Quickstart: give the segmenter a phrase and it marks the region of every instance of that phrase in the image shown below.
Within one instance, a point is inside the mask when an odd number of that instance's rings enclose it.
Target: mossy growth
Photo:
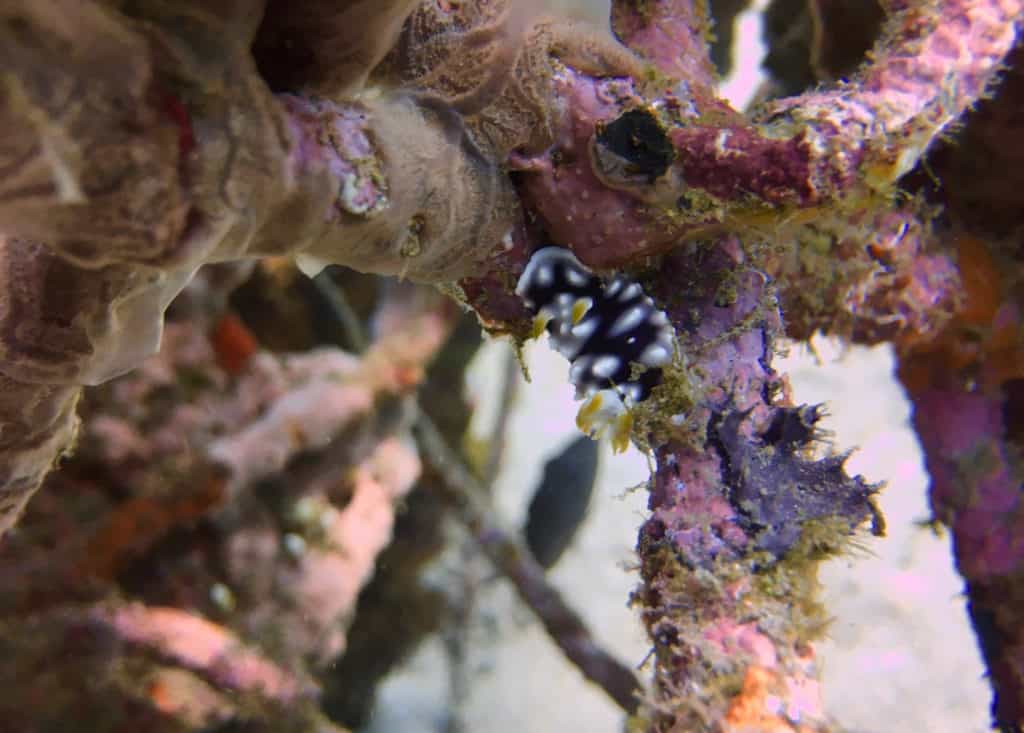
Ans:
[[[642,555],[645,585],[632,596],[631,603],[640,610],[655,643],[655,660],[662,665],[678,663],[680,658],[688,658],[687,676],[699,683],[705,703],[731,699],[740,689],[746,661],[739,657],[733,659],[723,658],[720,651],[712,651],[705,641],[705,625],[719,619],[732,619],[737,623],[756,623],[759,632],[787,647],[820,639],[827,630],[829,617],[819,598],[818,569],[822,561],[856,551],[859,547],[857,537],[842,518],[805,521],[799,542],[780,559],[770,553],[760,552],[740,558],[720,558],[707,568],[689,566],[665,541],[657,547],[646,546]],[[737,597],[727,589],[746,583],[748,590]],[[670,606],[663,603],[666,598],[674,599]]]
[[[686,418],[698,403],[700,395],[700,385],[696,374],[689,365],[684,353],[678,350],[671,362],[662,369],[662,382],[654,388],[650,397],[632,409],[634,423],[633,438],[638,447],[648,453],[654,445],[665,444],[671,439],[698,439],[701,430],[689,436],[686,429]],[[637,372],[642,371],[635,366]]]
[[[751,565],[759,569],[754,576],[754,590],[766,598],[784,604],[787,610],[787,623],[798,641],[811,641],[822,638],[827,629],[829,617],[819,597],[820,586],[818,570],[822,561],[863,550],[856,532],[851,532],[848,521],[841,516],[804,521],[799,541],[780,559],[769,553],[758,553],[750,558]]]

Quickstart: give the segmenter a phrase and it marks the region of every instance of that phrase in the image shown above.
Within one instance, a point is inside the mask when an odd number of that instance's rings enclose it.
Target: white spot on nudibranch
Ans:
[[[644,308],[640,306],[634,306],[621,315],[613,324],[608,332],[609,337],[614,338],[633,330],[638,325],[643,322],[646,313]]]
[[[664,344],[656,342],[646,348],[639,358],[639,362],[649,367],[655,367],[662,366],[671,360],[672,353]]]
[[[597,328],[599,321],[598,317],[593,317],[585,319],[573,327],[570,331],[571,335],[581,340],[585,340],[591,336]]]
[[[574,268],[571,267],[566,270],[566,276],[570,284],[576,287],[582,287],[586,285],[588,281],[588,277],[583,273]]]
[[[611,355],[602,355],[596,359],[590,371],[599,378],[606,379],[612,376],[619,369],[621,362],[619,358]]]
[[[642,289],[638,283],[632,283],[624,289],[618,299],[622,302],[626,302],[634,298],[642,293]]]

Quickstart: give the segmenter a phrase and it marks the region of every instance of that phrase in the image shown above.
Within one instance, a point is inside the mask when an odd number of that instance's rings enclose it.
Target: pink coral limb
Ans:
[[[821,557],[841,549],[849,532],[868,519],[878,520],[871,496],[878,489],[844,473],[842,456],[809,457],[805,450],[816,438],[817,409],[790,405],[785,380],[770,368],[773,341],[781,332],[781,321],[765,275],[753,267],[736,240],[725,239],[709,250],[693,249],[670,256],[652,287],[668,299],[680,272],[701,272],[667,310],[680,332],[687,361],[686,373],[666,376],[666,390],[653,396],[657,412],[679,412],[651,435],[657,461],[649,502],[651,515],[641,528],[639,546],[644,584],[635,597],[654,644],[657,684],[650,702],[652,730],[712,730],[717,723],[729,730],[833,731],[817,695],[813,644],[825,621],[814,597],[814,565]],[[738,678],[747,680],[737,691],[724,680]],[[722,283],[730,283],[728,300],[721,297]]]
[[[1024,571],[1024,510],[1021,499],[1021,480],[1014,462],[1014,448],[1006,439],[1006,409],[1003,396],[978,390],[965,390],[951,384],[912,391],[914,422],[926,456],[931,483],[931,502],[937,519],[950,527],[958,570],[964,576],[969,612],[994,687],[993,718],[1002,731],[1018,731],[1024,718],[1024,692],[1020,673],[1024,666],[1024,640],[1017,622]]]
[[[371,410],[375,398],[383,394],[398,394],[407,391],[421,380],[423,366],[443,343],[449,332],[452,312],[448,303],[440,302],[432,309],[415,312],[399,307],[400,320],[358,358],[334,349],[324,349],[286,357],[283,362],[284,373],[294,386],[281,394],[266,413],[241,430],[212,442],[209,448],[210,461],[229,468],[233,487],[243,487],[283,469],[289,460],[300,451],[322,449],[348,425]]]
[[[913,3],[893,14],[871,62],[853,80],[836,88],[773,102],[747,120],[716,98],[705,77],[666,80],[653,98],[638,81],[598,80],[569,68],[556,75],[553,90],[564,113],[555,129],[556,147],[539,156],[513,158],[513,165],[524,172],[521,189],[530,209],[541,213],[551,236],[572,247],[587,265],[608,266],[667,249],[683,237],[698,237],[710,230],[755,227],[768,210],[803,209],[820,218],[818,206],[841,199],[871,205],[872,198],[891,194],[897,179],[909,171],[936,137],[987,91],[1016,37],[1015,24],[1024,9],[1016,0],[974,2],[952,0],[936,4],[934,12]],[[666,0],[631,10],[624,2],[617,12],[620,26],[670,26],[685,3]],[[637,38],[669,42],[663,33],[652,35],[633,31]],[[678,54],[690,49],[689,36],[682,34]],[[658,61],[667,55],[658,45],[654,58]],[[773,223],[785,217],[769,213]]]
[[[1020,343],[1021,308],[1008,285],[1007,273],[998,266],[995,253],[987,242],[962,231],[956,238],[964,302],[942,331],[929,340],[904,345],[900,350],[899,375],[914,406],[913,418],[931,479],[930,496],[934,519],[949,527],[958,570],[964,578],[969,611],[993,685],[993,721],[1002,731],[1018,731],[1024,723],[1024,688],[1021,684],[1024,642],[1018,621],[1024,578],[1024,535],[1019,462],[1020,386],[1024,368],[1024,348]]]
[[[315,693],[315,686],[311,680],[304,680],[284,671],[247,647],[223,628],[182,610],[170,608],[149,607],[134,604],[121,607],[95,607],[82,617],[85,622],[109,629],[123,643],[149,649],[160,657],[184,668],[199,672],[220,688],[242,692],[256,692],[287,704]]]
[[[235,623],[257,637],[277,633],[283,642],[278,655],[297,664],[305,659],[320,670],[336,660],[346,650],[346,631],[353,618],[360,592],[373,576],[378,554],[390,544],[398,505],[420,477],[421,462],[414,445],[406,435],[388,436],[369,449],[369,455],[352,467],[348,481],[350,494],[343,505],[336,500],[339,462],[328,457],[309,474],[296,476],[298,485],[288,515],[291,531],[283,535],[248,506],[222,549],[229,584],[244,596]],[[334,455],[347,455],[344,438],[328,448]]]
[[[244,721],[254,730],[298,730],[343,732],[316,712],[318,689],[314,681],[300,672],[285,669],[226,628],[180,609],[119,602],[53,610],[24,619],[15,627],[5,622],[0,628],[0,647],[39,671],[28,684],[22,667],[18,679],[9,663],[0,672],[9,692],[0,703],[0,711],[9,730],[32,730],[48,725],[64,726],[71,718],[87,723],[91,729],[113,733],[127,725],[160,732],[200,729]],[[45,671],[54,658],[71,660],[62,669]]]

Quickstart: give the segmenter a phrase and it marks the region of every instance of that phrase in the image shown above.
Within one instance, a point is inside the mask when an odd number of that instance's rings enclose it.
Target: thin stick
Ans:
[[[498,475],[505,450],[507,429],[509,420],[518,390],[520,367],[519,362],[514,353],[510,352],[504,355],[503,370],[503,391],[490,443],[490,448],[484,473],[484,485],[491,489]]]
[[[348,340],[351,350],[356,353],[363,353],[369,345],[362,323],[350,304],[343,290],[330,276],[326,269],[311,279],[314,286],[325,301],[336,323],[340,326]]]
[[[532,558],[521,542],[494,521],[484,499],[484,490],[455,453],[450,449],[432,421],[421,412],[413,426],[413,433],[420,445],[423,459],[434,468],[440,479],[434,484],[454,510],[457,517],[464,523],[492,563],[511,581],[526,604],[537,614],[548,633],[570,661],[590,680],[598,685],[628,714],[636,713],[639,705],[638,692],[643,688],[631,670],[600,647],[581,619],[567,604],[558,591],[547,582],[544,571]]]

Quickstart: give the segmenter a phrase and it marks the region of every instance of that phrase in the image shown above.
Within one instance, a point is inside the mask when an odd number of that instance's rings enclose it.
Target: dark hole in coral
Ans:
[[[661,125],[655,116],[647,109],[635,109],[628,111],[612,122],[599,127],[597,135],[597,143],[629,164],[628,174],[646,177],[649,182],[653,182],[667,171],[674,158],[674,150]]]

